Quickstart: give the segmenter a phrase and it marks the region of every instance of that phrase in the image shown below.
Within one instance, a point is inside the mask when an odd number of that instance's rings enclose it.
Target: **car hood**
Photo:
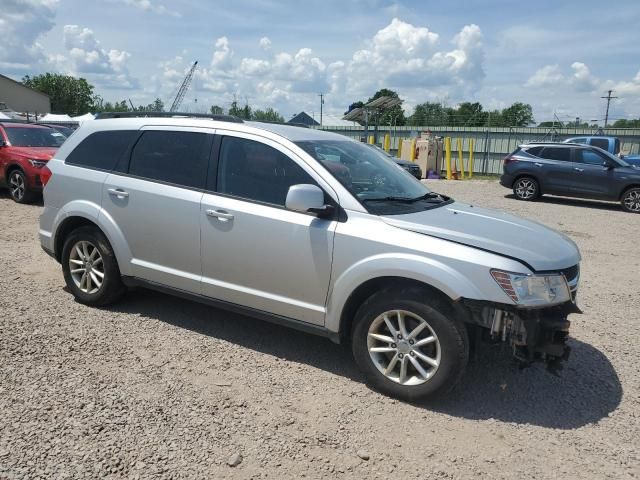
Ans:
[[[12,154],[28,158],[40,160],[50,160],[55,154],[58,148],[50,147],[19,147],[11,146],[10,150]]]
[[[479,248],[522,261],[537,271],[559,270],[576,265],[580,260],[580,253],[575,243],[568,237],[539,223],[498,211],[455,202],[445,206],[415,213],[382,217],[387,224],[407,230]]]

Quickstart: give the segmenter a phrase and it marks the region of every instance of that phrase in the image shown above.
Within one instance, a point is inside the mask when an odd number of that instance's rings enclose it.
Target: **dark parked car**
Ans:
[[[423,172],[419,165],[416,163],[398,158],[392,155],[388,152],[381,148],[376,145],[367,144],[371,147],[388,157],[398,165],[408,172],[412,175],[419,180],[422,179]]]
[[[559,143],[532,143],[519,146],[515,151],[504,159],[502,176],[500,181],[503,186],[513,189],[514,195],[521,200],[534,200],[541,195],[546,194],[614,201],[619,201],[625,211],[636,213],[640,213],[640,169],[597,147],[581,144]]]

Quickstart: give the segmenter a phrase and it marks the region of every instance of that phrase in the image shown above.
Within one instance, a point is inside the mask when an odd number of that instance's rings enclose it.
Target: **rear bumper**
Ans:
[[[512,188],[513,182],[514,179],[512,175],[509,175],[505,173],[503,173],[503,174],[500,178],[500,184],[505,187],[508,188]]]

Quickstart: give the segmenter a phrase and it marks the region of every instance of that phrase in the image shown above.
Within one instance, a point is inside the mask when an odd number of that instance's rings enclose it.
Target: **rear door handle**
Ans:
[[[125,198],[129,196],[129,193],[121,189],[109,188],[108,193],[113,196],[122,197],[120,198]]]
[[[234,215],[227,212],[226,211],[217,209],[217,210],[212,209],[208,209],[207,211],[206,209],[206,215],[210,217],[216,218],[220,221],[225,222],[230,221],[234,219]]]
[[[573,169],[579,172],[583,172],[585,170],[577,167],[576,167]]]

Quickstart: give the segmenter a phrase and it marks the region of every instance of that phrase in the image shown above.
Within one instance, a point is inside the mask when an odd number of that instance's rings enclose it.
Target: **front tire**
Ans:
[[[446,301],[405,290],[393,291],[385,290],[369,298],[357,311],[352,334],[352,348],[355,361],[364,374],[367,382],[371,387],[390,396],[409,401],[444,395],[454,387],[463,375],[468,360],[469,350],[467,331],[462,322],[456,317]]]
[[[520,177],[514,182],[513,187],[513,191],[516,198],[520,200],[527,201],[532,201],[537,199],[540,195],[540,189],[539,184],[534,178],[530,177]]]
[[[622,208],[626,211],[632,213],[640,213],[640,188],[636,187],[628,190],[623,194],[621,201]]]
[[[104,306],[117,302],[127,289],[123,283],[115,255],[107,239],[99,229],[87,226],[76,229],[67,237],[64,243],[61,259],[64,277],[68,288],[80,303],[91,306]]]
[[[20,169],[16,169],[11,171],[8,177],[9,192],[11,197],[15,202],[23,204],[33,202],[35,195],[29,188],[25,174]]]

